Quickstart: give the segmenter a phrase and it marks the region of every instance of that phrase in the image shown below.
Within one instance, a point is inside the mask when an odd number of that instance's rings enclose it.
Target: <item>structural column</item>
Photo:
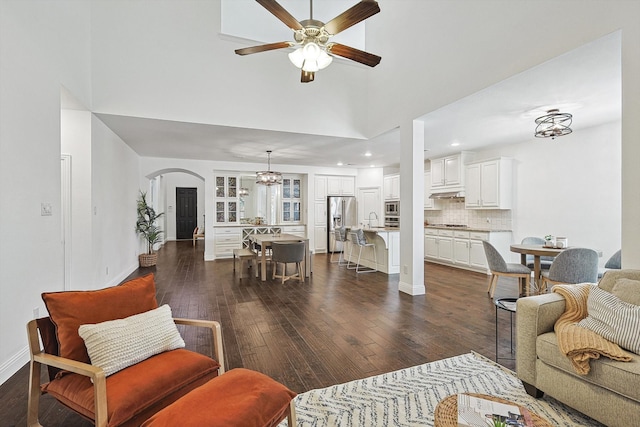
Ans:
[[[401,259],[399,290],[410,295],[425,295],[424,270],[424,122],[417,120],[404,123],[400,128],[401,147],[400,168],[400,261]]]

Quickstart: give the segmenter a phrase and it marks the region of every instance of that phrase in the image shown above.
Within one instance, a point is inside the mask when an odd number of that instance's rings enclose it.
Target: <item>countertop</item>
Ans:
[[[364,226],[363,231],[367,232],[398,232],[400,231],[399,227],[373,227],[369,228]]]
[[[458,231],[462,231],[485,232],[510,232],[513,230],[505,229],[492,229],[476,227],[450,227],[434,225],[428,225],[424,228],[434,229],[438,229]]]

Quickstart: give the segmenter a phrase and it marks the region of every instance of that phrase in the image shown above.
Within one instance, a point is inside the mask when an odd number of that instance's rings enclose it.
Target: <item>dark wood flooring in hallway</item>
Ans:
[[[227,368],[244,367],[266,373],[298,393],[466,353],[472,350],[495,359],[495,308],[486,291],[490,276],[425,262],[426,295],[412,296],[398,292],[399,275],[386,275],[382,273],[357,274],[352,270],[329,263],[329,255],[321,254],[313,255],[313,276],[300,284],[295,278],[280,285],[279,279],[262,282],[254,277],[240,279],[231,260],[203,261],[204,242],[200,241],[194,249],[190,240],[168,243],[159,251],[158,266],[136,270],[131,277],[153,272],[156,278],[158,303],[171,305],[174,316],[218,320],[222,326]],[[28,366],[25,366],[0,387],[0,426],[26,426]],[[92,424],[63,407],[48,396],[41,398],[40,420],[47,427],[86,427]],[[499,354],[510,358],[509,313],[499,310]],[[206,352],[209,344],[206,338],[186,328],[182,331],[188,348]],[[500,279],[495,298],[518,296],[516,280]],[[499,358],[500,363],[512,369],[515,361]]]

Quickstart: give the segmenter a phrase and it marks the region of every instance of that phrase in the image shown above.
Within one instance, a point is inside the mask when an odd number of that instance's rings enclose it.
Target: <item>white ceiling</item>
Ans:
[[[579,138],[581,130],[621,118],[621,87],[620,34],[614,33],[581,47],[442,108],[415,118],[425,122],[425,159],[462,150],[472,150],[491,145],[519,143],[532,139],[535,126],[534,119],[553,107],[573,114],[573,134],[562,138]],[[98,117],[141,156],[243,162],[262,162],[266,160],[265,145],[273,151],[272,163],[334,167],[338,161],[353,167],[398,167],[400,155],[398,129],[391,129],[383,134],[368,140],[339,138],[335,137],[180,122],[97,113]],[[276,36],[264,41],[269,42],[282,40]],[[451,148],[451,142],[459,142],[459,146]],[[364,156],[368,150],[372,157]],[[283,61],[289,60],[283,55]]]

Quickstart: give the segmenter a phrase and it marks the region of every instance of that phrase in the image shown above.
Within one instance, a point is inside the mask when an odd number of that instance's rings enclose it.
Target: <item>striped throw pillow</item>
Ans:
[[[617,344],[621,347],[640,355],[640,306],[628,303],[623,301],[614,295],[594,285],[590,290],[587,303],[588,316],[579,322],[578,325],[591,330],[608,340]]]
[[[170,307],[166,304],[155,309],[122,319],[113,320],[95,324],[85,324],[80,326],[78,332],[84,341],[92,364],[102,368],[107,376],[140,362],[156,354],[186,346],[173,320]]]

